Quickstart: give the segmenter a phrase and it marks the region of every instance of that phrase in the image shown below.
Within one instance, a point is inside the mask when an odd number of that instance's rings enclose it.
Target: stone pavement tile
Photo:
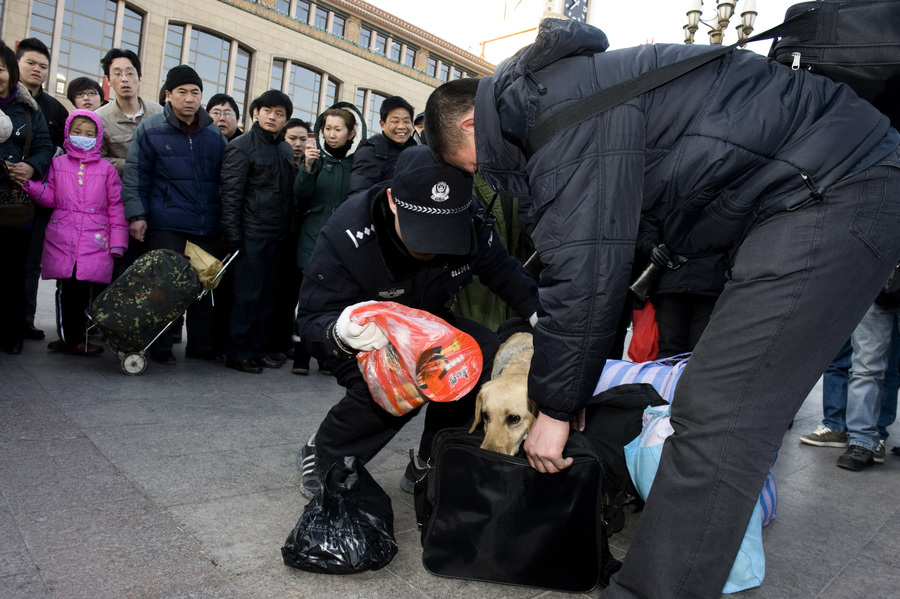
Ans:
[[[870,541],[859,553],[859,559],[869,560],[873,562],[878,562],[895,569],[900,570],[900,513],[893,504],[886,502],[882,506],[885,519],[883,527],[871,537]],[[898,586],[898,594],[900,594],[900,586]]]
[[[242,420],[229,421],[225,418],[216,422],[186,420],[181,422],[161,422],[144,425],[128,425],[87,430],[91,439],[104,454],[114,461],[125,461],[141,456],[171,457],[232,450],[281,444],[285,440],[253,423]]]
[[[30,517],[20,523],[23,536],[40,568],[44,581],[54,596],[69,599],[85,598],[152,597],[186,597],[235,598],[245,596],[234,587],[227,574],[216,568],[199,546],[188,537],[168,518],[138,496],[130,500],[98,503],[92,506],[76,506]]]
[[[136,494],[133,485],[117,470],[97,452],[96,448],[84,435],[76,438],[17,442],[0,444],[0,452],[5,456],[0,466],[0,487],[12,513],[17,514],[42,513],[66,508],[71,505],[97,505],[105,502],[132,497]]]
[[[900,589],[900,569],[866,559],[861,558],[852,560],[840,574],[823,590],[822,597],[863,599],[868,598],[886,598],[897,597]]]
[[[31,573],[6,576],[0,575],[0,593],[4,599],[51,599],[52,596],[40,576],[37,570]]]
[[[285,566],[279,556],[278,561],[267,563],[264,567],[241,573],[237,578],[253,599],[269,599],[273,598],[286,599],[430,599],[432,595],[414,588],[407,580],[390,572],[387,568],[345,576],[310,573]],[[471,595],[466,599],[475,599]]]
[[[11,397],[7,392],[7,386],[5,382],[0,389],[0,443],[12,441],[31,439],[45,439],[81,435],[81,431],[60,411],[55,403],[44,395],[31,393],[27,399]],[[1,379],[5,376],[5,364],[0,367],[4,369]]]
[[[5,579],[14,576],[24,576],[23,580],[38,574],[38,569],[32,560],[27,547],[19,531],[13,515],[9,510],[3,498],[0,494],[0,541],[0,580],[0,593],[2,593]]]

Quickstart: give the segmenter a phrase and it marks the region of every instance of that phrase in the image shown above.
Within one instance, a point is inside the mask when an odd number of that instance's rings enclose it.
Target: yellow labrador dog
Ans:
[[[476,399],[475,421],[469,432],[474,432],[478,425],[483,421],[485,434],[481,448],[509,455],[516,455],[521,445],[536,420],[538,413],[538,405],[527,396],[527,380],[533,353],[533,342],[531,333],[516,333],[501,345],[495,358],[491,380],[483,385]]]

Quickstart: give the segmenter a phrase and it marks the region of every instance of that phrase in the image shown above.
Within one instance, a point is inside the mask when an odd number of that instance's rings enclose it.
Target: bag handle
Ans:
[[[528,135],[524,143],[525,156],[529,159],[542,147],[557,135],[637,96],[657,88],[731,52],[740,46],[756,41],[791,35],[803,38],[812,37],[817,30],[821,10],[815,8],[811,8],[766,31],[726,47],[717,49],[652,70],[576,101],[555,113],[534,127]]]

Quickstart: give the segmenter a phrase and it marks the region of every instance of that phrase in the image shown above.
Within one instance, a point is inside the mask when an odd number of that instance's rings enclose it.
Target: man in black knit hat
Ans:
[[[380,125],[382,132],[372,136],[360,144],[354,155],[349,188],[349,195],[371,188],[375,184],[392,179],[397,158],[404,149],[418,145],[413,136],[413,107],[402,97],[394,96],[384,100],[380,109]]]

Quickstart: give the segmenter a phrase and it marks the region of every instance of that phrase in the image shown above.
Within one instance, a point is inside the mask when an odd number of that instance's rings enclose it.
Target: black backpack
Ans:
[[[650,71],[574,102],[535,126],[525,141],[526,156],[530,157],[553,137],[632,98],[656,88],[721,57],[746,43],[768,39],[775,39],[768,55],[781,63],[796,69],[803,68],[847,84],[861,97],[872,103],[891,119],[892,126],[898,125],[900,66],[900,0],[818,0],[791,5],[782,24],[729,46],[720,48]]]

